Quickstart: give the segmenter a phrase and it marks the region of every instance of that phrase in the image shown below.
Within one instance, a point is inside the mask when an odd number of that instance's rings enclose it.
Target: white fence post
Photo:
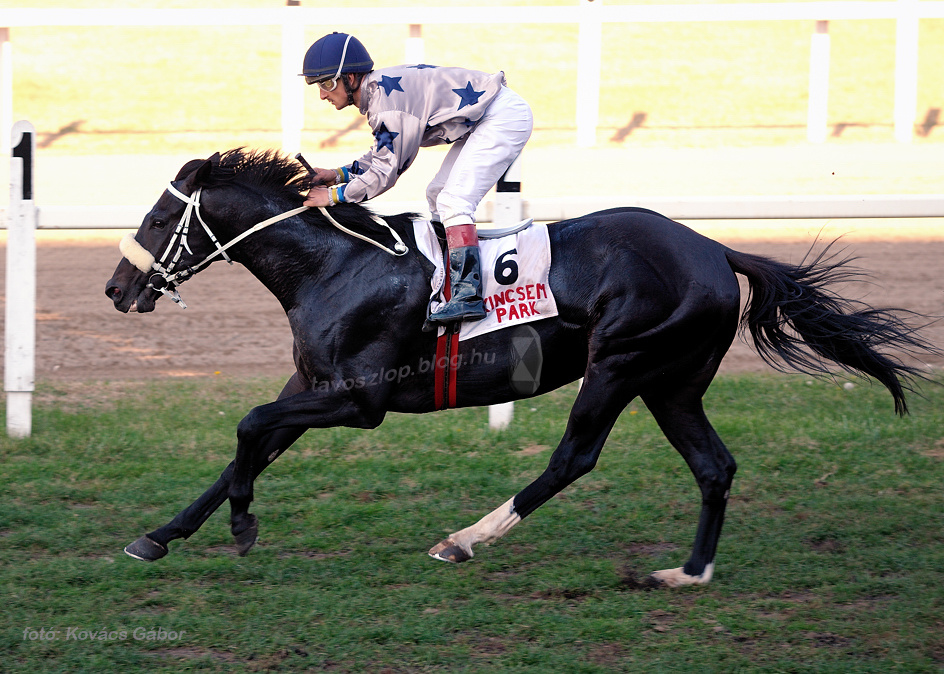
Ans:
[[[13,121],[13,78],[12,55],[12,44],[10,40],[10,27],[0,27],[0,153],[5,154],[9,153]]]
[[[492,221],[498,227],[504,227],[514,225],[521,221],[522,217],[521,184],[521,155],[519,155],[506,171],[496,186],[495,200],[492,211]],[[514,401],[489,406],[489,428],[493,430],[501,430],[507,428],[513,419]]]
[[[425,56],[424,41],[422,35],[422,24],[409,24],[409,36],[406,40],[405,45],[405,58],[404,63],[417,65],[425,62]]]
[[[578,37],[577,74],[576,91],[577,95],[576,106],[577,143],[578,147],[591,147],[596,145],[596,134],[599,121],[599,106],[602,60],[602,23],[601,12],[604,0],[580,0],[581,12]]]
[[[305,51],[304,38],[304,23],[298,15],[300,11],[299,0],[287,0],[282,28],[282,61],[281,106],[282,150],[291,157],[301,150],[301,137],[304,124],[304,80],[300,75]]]
[[[35,155],[35,129],[29,121],[19,121],[13,127],[11,135],[10,200],[8,215],[5,329],[5,361],[4,374],[7,409],[7,432],[10,437],[26,438],[31,434],[31,407],[35,381],[35,328],[36,260],[35,233],[37,218],[33,190],[33,159]]]
[[[894,137],[899,142],[907,143],[912,141],[917,108],[919,21],[917,15],[917,2],[913,0],[899,0],[900,11],[896,23],[895,101],[894,112]]]
[[[829,21],[816,21],[816,30],[811,39],[809,82],[808,107],[807,140],[812,143],[822,143],[826,141],[828,125],[828,109],[830,53]]]

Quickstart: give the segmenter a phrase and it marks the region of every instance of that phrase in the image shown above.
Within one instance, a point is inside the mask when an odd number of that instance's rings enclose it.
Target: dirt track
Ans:
[[[41,242],[38,249],[37,382],[233,375],[289,376],[292,370],[290,331],[279,304],[243,267],[218,264],[186,284],[182,293],[190,308],[183,310],[162,298],[155,313],[126,315],[118,313],[104,294],[104,286],[120,257],[116,245],[98,239],[82,242]],[[850,288],[843,293],[877,306],[897,306],[928,315],[944,315],[944,276],[940,270],[944,254],[944,241],[908,241],[892,242],[853,242],[848,246],[860,259],[858,264],[874,278],[875,285]],[[806,252],[807,244],[770,241],[724,242],[741,250],[768,255],[785,261],[798,262]],[[724,360],[723,371],[763,371],[769,368],[739,339]],[[927,329],[926,336],[938,346],[944,346],[944,322]],[[930,362],[939,369],[944,363],[938,358]],[[0,245],[0,261],[5,260],[5,251]]]

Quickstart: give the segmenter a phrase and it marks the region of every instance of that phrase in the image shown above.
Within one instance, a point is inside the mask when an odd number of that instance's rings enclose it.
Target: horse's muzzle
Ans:
[[[146,279],[141,278],[139,282],[126,283],[116,275],[106,283],[105,294],[113,303],[116,309],[124,313],[135,312],[144,313],[154,311],[155,303],[159,293],[152,288],[148,288],[145,284]]]

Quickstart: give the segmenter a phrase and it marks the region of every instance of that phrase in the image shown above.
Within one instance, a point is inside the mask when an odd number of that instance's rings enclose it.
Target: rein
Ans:
[[[171,182],[167,187],[168,192],[185,203],[186,207],[159,261],[134,238],[134,233],[128,233],[119,245],[120,253],[137,268],[145,273],[156,271],[151,277],[160,276],[165,282],[162,287],[157,287],[150,281],[147,286],[169,297],[183,308],[187,308],[176,288],[215,258],[221,256],[230,264],[234,263],[226,251],[258,231],[307,211],[309,207],[303,206],[287,211],[258,223],[222,246],[200,214],[200,197],[203,189],[198,187],[190,197],[176,189]],[[192,255],[188,240],[191,221],[194,214],[213,244],[217,249],[198,263],[175,272],[184,248]],[[378,216],[370,214],[374,222],[386,228],[396,241],[393,250],[374,240],[348,229],[335,220],[324,207],[319,207],[319,211],[334,227],[351,236],[371,244],[394,256],[404,256],[409,250],[399,235],[388,223]]]

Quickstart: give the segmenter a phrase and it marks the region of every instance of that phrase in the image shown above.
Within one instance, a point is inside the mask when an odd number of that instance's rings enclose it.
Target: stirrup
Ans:
[[[476,321],[484,319],[487,316],[482,299],[470,301],[459,299],[455,300],[451,300],[438,310],[427,318],[426,323],[437,325],[446,325],[454,323],[459,323],[467,321]]]

